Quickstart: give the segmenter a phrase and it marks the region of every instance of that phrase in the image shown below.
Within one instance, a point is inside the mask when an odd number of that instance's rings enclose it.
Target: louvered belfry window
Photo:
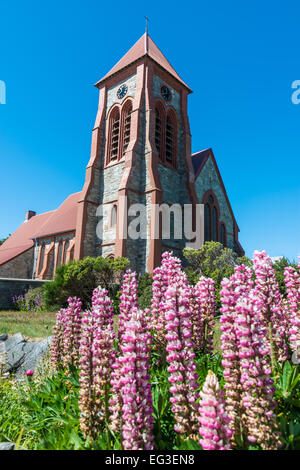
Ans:
[[[129,144],[130,140],[131,119],[131,117],[132,108],[131,104],[129,105],[125,111],[124,124],[123,143],[123,150],[122,155],[124,155]]]
[[[162,123],[161,114],[157,108],[155,110],[156,117],[155,126],[155,142],[158,153],[160,158],[161,158],[162,150]]]
[[[112,119],[111,139],[111,143],[110,160],[116,160],[118,157],[119,143],[119,139],[120,119],[120,115],[118,110],[113,116]]]
[[[171,163],[173,162],[174,142],[174,126],[172,120],[170,116],[167,116],[166,125],[166,158],[167,162]]]

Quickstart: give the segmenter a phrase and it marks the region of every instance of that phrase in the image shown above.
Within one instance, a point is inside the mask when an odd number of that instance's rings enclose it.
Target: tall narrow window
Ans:
[[[218,239],[218,215],[216,207],[213,207],[212,214],[212,239],[213,241],[217,241]]]
[[[123,146],[122,155],[124,155],[129,144],[130,140],[131,119],[132,106],[130,102],[130,105],[125,108],[124,113],[124,119],[123,138]]]
[[[110,217],[110,226],[111,228],[115,228],[116,227],[117,219],[117,206],[114,204],[112,207]]]
[[[172,109],[169,109],[166,121],[165,132],[165,156],[166,162],[170,164],[176,169],[177,163],[176,155],[177,151],[177,122],[176,118],[175,113]]]
[[[173,163],[174,143],[175,145],[174,138],[174,126],[172,120],[170,116],[167,116],[166,125],[166,161],[172,164]]]
[[[63,256],[62,260],[62,264],[66,264],[67,254],[67,253],[69,246],[69,240],[68,238],[65,242]]]
[[[156,120],[155,121],[155,142],[158,153],[160,158],[162,157],[162,116],[160,111],[156,108],[155,111]]]
[[[221,223],[220,230],[220,241],[223,245],[225,247],[227,246],[226,239],[226,231],[225,224],[223,223]]]
[[[42,270],[44,262],[45,249],[45,245],[44,242],[40,248],[39,267],[38,265],[38,274],[40,274]]]
[[[220,233],[221,228],[219,222],[219,209],[218,202],[216,198],[211,191],[208,191],[203,200],[203,204],[205,204],[204,225],[204,231],[205,241],[218,241],[220,237]]]
[[[119,147],[120,116],[119,109],[116,108],[111,114],[110,121],[109,130],[110,128],[110,134],[108,142],[108,164],[110,161],[114,161],[118,159]]]
[[[211,229],[211,209],[209,204],[205,204],[205,241],[210,241],[211,237],[211,233],[210,235]]]
[[[63,241],[60,241],[57,248],[58,252],[57,250],[57,262],[56,267],[59,267],[62,263]]]

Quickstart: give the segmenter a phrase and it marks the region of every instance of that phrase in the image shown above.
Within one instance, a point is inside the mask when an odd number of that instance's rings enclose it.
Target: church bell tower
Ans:
[[[157,231],[161,234],[154,208],[156,204],[197,204],[197,199],[194,184],[194,175],[191,158],[191,140],[187,108],[187,96],[192,92],[179,76],[169,62],[146,32],[115,66],[95,85],[99,90],[99,105],[95,124],[92,134],[91,157],[86,169],[86,179],[79,203],[76,232],[75,259],[79,259],[85,256],[98,256],[109,257],[126,256],[130,260],[131,268],[139,272],[151,272],[160,263],[162,251],[173,250],[176,256],[184,247],[184,241],[173,237],[164,240],[161,235],[156,238],[152,235]],[[144,207],[144,236],[133,240],[128,234],[127,228],[136,215],[129,210],[135,203]]]

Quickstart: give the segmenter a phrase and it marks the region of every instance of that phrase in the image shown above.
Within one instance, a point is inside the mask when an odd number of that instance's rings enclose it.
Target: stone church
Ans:
[[[163,204],[193,205],[193,214],[202,203],[203,240],[218,240],[242,256],[244,252],[238,240],[239,229],[211,148],[191,154],[191,138],[187,108],[188,96],[192,91],[183,81],[146,32],[115,66],[95,85],[99,90],[99,102],[96,120],[92,133],[91,155],[86,170],[86,179],[82,191],[69,196],[58,209],[38,215],[33,211],[27,211],[24,223],[0,246],[0,277],[27,279],[52,279],[59,265],[88,256],[118,257],[125,256],[130,259],[132,269],[142,272],[147,271],[151,273],[160,262],[162,251],[171,250],[179,256],[186,243],[184,238],[179,239],[172,235],[167,239],[151,236],[153,229],[162,220],[154,216],[153,206]],[[120,227],[130,222],[130,206],[137,203],[145,207],[147,236],[136,239],[120,235]],[[103,210],[99,218],[99,206]]]

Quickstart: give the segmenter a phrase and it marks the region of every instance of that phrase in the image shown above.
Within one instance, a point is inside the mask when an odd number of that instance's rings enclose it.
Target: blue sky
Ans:
[[[0,105],[0,215],[0,238],[14,231],[24,219],[26,210],[31,209],[39,213],[56,208],[69,194],[82,188],[90,152],[91,134],[97,110],[98,94],[93,85],[119,60],[144,32],[144,14],[150,18],[149,29],[150,35],[183,79],[195,91],[189,98],[189,107],[193,152],[209,147],[213,148],[240,230],[240,241],[250,257],[255,249],[265,249],[271,256],[284,255],[294,259],[300,252],[300,106],[292,103],[292,81],[300,79],[299,38],[300,3],[295,1],[235,1],[198,2],[150,1],[147,6],[135,0],[110,2],[66,0],[48,2],[30,1],[2,2],[0,37],[0,80],[5,81],[7,89],[7,105]]]

